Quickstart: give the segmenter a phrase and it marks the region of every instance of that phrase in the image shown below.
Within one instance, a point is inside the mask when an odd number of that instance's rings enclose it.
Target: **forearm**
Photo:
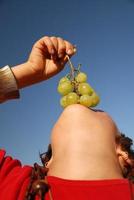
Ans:
[[[37,82],[38,82],[38,78],[35,78],[34,72],[32,71],[30,67],[30,63],[27,62],[13,67],[11,68],[8,66],[6,66],[0,69],[0,103],[2,103],[8,100],[15,99],[19,98],[19,89],[20,89],[27,86],[31,85]]]
[[[12,67],[12,71],[17,81],[18,89],[25,88],[23,87],[29,86],[33,84],[37,83],[41,81],[39,75],[36,75],[35,71],[34,73],[34,69],[33,71],[31,65],[33,64],[29,62],[25,62],[25,63]]]

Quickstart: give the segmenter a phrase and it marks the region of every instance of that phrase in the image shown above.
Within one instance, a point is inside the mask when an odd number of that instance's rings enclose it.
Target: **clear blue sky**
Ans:
[[[19,1],[17,0],[0,0],[0,66],[8,65],[13,66],[22,63],[27,60],[29,54],[33,44],[36,40],[45,35],[53,36],[59,36],[77,45],[78,53],[73,57],[72,62],[76,65],[82,62],[82,68],[88,75],[88,81],[97,91],[101,97],[101,101],[99,108],[103,109],[109,113],[116,122],[120,130],[134,139],[134,110],[133,106],[134,102],[134,37],[134,0],[87,0],[83,1],[77,0],[28,0]],[[38,160],[38,152],[46,150],[51,130],[62,110],[59,104],[60,97],[56,90],[57,86],[58,80],[68,72],[70,68],[66,67],[61,73],[45,82],[21,90],[21,99],[8,102],[0,105],[0,146],[6,149],[8,154],[20,159],[23,164],[31,164]]]

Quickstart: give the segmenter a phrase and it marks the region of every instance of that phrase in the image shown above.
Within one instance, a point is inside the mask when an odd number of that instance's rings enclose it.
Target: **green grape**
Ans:
[[[80,99],[80,104],[86,106],[86,107],[90,107],[92,104],[92,99],[90,95],[86,94],[85,94],[81,96]]]
[[[79,97],[75,92],[71,92],[67,95],[66,99],[67,101],[67,105],[76,104],[78,103]]]
[[[100,97],[95,93],[97,92],[93,92],[93,94],[91,96],[92,100],[92,104],[91,107],[94,107],[98,105],[100,101]]]
[[[85,73],[81,72],[79,72],[77,76],[75,78],[76,81],[80,83],[86,82],[87,80],[87,75]]]
[[[83,72],[80,71],[80,66],[76,69],[71,62],[68,55],[68,61],[71,69],[69,74],[61,78],[58,85],[57,89],[58,91],[62,96],[60,100],[60,105],[64,108],[72,104],[78,104],[76,103],[83,105],[87,107],[94,107],[100,102],[100,98],[99,97],[95,92],[91,86],[87,82],[87,74]]]
[[[73,87],[71,83],[71,81],[67,81],[63,82],[59,84],[57,89],[60,94],[63,95],[67,95],[68,93],[73,91]]]
[[[67,107],[68,103],[67,105],[67,96],[62,96],[64,97],[61,97],[60,101],[60,105],[64,108]]]
[[[87,83],[80,83],[78,87],[78,92],[82,95],[86,94],[91,95],[93,92],[93,90],[91,86]]]
[[[66,77],[61,78],[59,82],[59,84],[70,80],[65,76]]]

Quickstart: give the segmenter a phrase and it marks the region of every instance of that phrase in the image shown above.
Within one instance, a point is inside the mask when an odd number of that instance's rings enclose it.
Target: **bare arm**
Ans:
[[[15,76],[16,82],[18,89],[20,89],[42,81],[46,80],[60,72],[64,67],[67,60],[66,55],[72,56],[76,51],[76,50],[72,44],[65,40],[59,37],[51,37],[45,36],[37,41],[33,46],[32,50],[28,59],[25,63],[15,66],[11,68],[14,76]],[[0,92],[0,98],[4,95]],[[5,96],[5,100],[2,101],[2,102],[8,99],[6,98],[9,98]],[[2,84],[0,86],[4,87]]]

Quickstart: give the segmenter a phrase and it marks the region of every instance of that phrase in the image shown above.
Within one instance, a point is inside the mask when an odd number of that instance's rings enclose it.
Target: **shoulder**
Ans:
[[[11,157],[11,156],[6,155],[6,151],[2,149],[0,149],[0,199],[18,199],[18,197],[21,193],[22,196],[24,196],[24,192],[22,195],[22,191],[24,191],[24,187],[26,189],[28,185],[32,170],[32,167],[30,166],[22,166],[20,161]],[[10,187],[10,194],[8,192]],[[16,198],[13,198],[14,197]]]

